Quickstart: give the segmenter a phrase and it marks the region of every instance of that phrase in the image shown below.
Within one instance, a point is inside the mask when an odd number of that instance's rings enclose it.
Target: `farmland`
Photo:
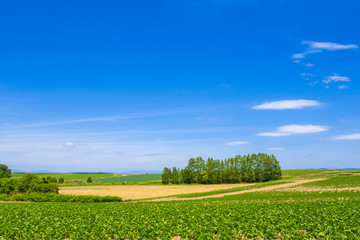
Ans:
[[[66,181],[76,180],[85,181],[91,176],[93,183],[100,184],[121,184],[125,183],[128,184],[144,182],[160,182],[161,178],[161,174],[135,174],[127,175],[108,173],[37,173],[35,174],[41,178],[50,176],[58,179],[62,177]],[[22,177],[25,173],[13,173],[13,178],[18,178]]]
[[[192,185],[188,186],[184,185],[179,186],[173,185],[167,186],[161,185],[129,186],[125,185],[115,186],[90,186],[68,187],[60,187],[60,194],[75,195],[89,195],[108,196],[106,195],[122,197],[124,200],[131,199],[137,199],[170,196],[172,195],[193,193],[206,192],[223,189],[230,189],[236,187],[240,187],[249,185],[251,184],[223,184],[219,185]]]
[[[173,198],[158,198],[167,201],[155,202],[144,200],[131,201],[120,203],[1,203],[0,214],[0,236],[4,239],[179,239],[360,239],[360,176],[358,172],[324,171],[297,171],[296,175],[289,171],[285,180],[241,186],[201,193],[196,193],[179,195],[193,200],[174,201]],[[218,193],[235,193],[220,197]],[[208,196],[208,198],[198,199],[199,195]],[[288,184],[303,180],[302,184]],[[243,191],[252,189],[257,191]]]

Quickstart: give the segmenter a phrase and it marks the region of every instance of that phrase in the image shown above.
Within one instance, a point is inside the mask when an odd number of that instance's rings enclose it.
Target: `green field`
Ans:
[[[65,181],[77,180],[86,181],[90,176],[94,183],[120,184],[125,183],[133,183],[148,182],[161,181],[161,174],[139,174],[125,175],[109,173],[34,173],[41,178],[50,176],[58,179],[63,177]],[[26,173],[13,173],[11,177],[18,178],[22,177]]]
[[[94,182],[97,183],[131,183],[148,182],[161,181],[161,174],[139,174],[135,175],[130,175],[111,177],[99,179],[95,179]]]
[[[220,190],[225,192],[283,184],[297,179],[322,178],[326,176],[327,180],[314,182],[273,191],[255,192],[229,196],[196,200],[153,202],[142,201],[115,203],[0,203],[0,239],[154,239],[172,239],[176,236],[186,239],[360,239],[360,176],[358,172],[331,171],[327,170],[294,170],[286,172],[286,181],[262,183],[230,190]],[[206,196],[219,193],[215,191],[213,193],[189,195],[185,197]]]

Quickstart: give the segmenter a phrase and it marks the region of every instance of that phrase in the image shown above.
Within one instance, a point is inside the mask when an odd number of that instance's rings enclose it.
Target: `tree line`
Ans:
[[[162,184],[177,184],[184,183],[189,184],[193,183],[208,184],[233,183],[248,182],[262,182],[279,179],[282,177],[281,168],[278,161],[274,155],[270,155],[263,153],[257,153],[259,154],[240,155],[222,160],[215,160],[212,158],[208,158],[207,161],[200,157],[190,159],[187,166],[183,169],[179,169],[175,167],[171,168],[165,167],[162,176]]]
[[[5,164],[0,164],[0,194],[6,194],[29,193],[33,192],[42,193],[58,193],[59,189],[57,184],[57,179],[49,176],[45,178],[40,179],[36,174],[28,173],[24,174],[24,176],[20,178],[11,178],[11,170]]]

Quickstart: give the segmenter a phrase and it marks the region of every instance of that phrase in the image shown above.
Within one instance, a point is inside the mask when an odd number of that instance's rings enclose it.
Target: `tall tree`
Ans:
[[[11,176],[11,169],[9,169],[7,165],[3,164],[0,164],[0,179],[3,178],[10,178]]]

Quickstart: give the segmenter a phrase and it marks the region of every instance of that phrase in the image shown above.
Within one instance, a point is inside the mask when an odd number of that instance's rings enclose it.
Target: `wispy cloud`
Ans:
[[[302,59],[306,57],[306,55],[310,55],[309,54],[322,52],[322,50],[308,50],[310,51],[306,51],[301,53],[293,54],[292,57],[294,59]]]
[[[311,82],[307,85],[311,86],[314,86],[320,82],[318,81],[312,81],[314,82]]]
[[[345,85],[341,85],[337,87],[340,89],[348,89],[349,87]]]
[[[316,125],[298,125],[292,124],[294,125],[288,125],[282,126],[278,128],[275,131],[271,132],[267,132],[259,133],[256,135],[261,136],[270,136],[275,137],[284,136],[288,136],[296,134],[308,134],[322,132],[326,131],[331,127],[326,126]]]
[[[323,81],[323,83],[328,84],[332,82],[349,82],[351,81],[349,77],[343,76],[342,76],[335,74],[336,75],[326,77]]]
[[[360,133],[353,133],[355,134],[341,135],[335,136],[329,139],[332,140],[360,140]]]
[[[64,148],[69,149],[74,149],[75,147],[75,143],[71,142],[67,142],[64,144]]]
[[[301,59],[306,58],[306,54],[307,55],[321,52],[325,50],[331,51],[340,50],[344,50],[358,48],[358,45],[352,44],[343,44],[328,42],[305,41],[304,41],[302,41],[302,44],[307,45],[308,45],[308,50],[304,52],[291,55],[293,59]]]
[[[266,102],[264,103],[253,107],[253,109],[266,110],[276,110],[295,109],[302,109],[306,107],[310,107],[319,106],[322,104],[320,102],[312,100],[308,100],[301,99],[297,100],[284,100],[280,101]]]
[[[358,45],[352,44],[343,44],[328,42],[324,42],[308,41],[304,41],[301,43],[306,44],[308,44],[310,49],[321,49],[333,51],[336,50],[344,50],[349,49],[358,48]]]
[[[76,119],[60,121],[37,122],[12,127],[17,129],[20,128],[28,128],[45,127],[49,126],[66,125],[83,123],[98,122],[113,122],[124,119],[129,119],[152,118],[165,116],[169,116],[183,113],[188,112],[194,112],[196,111],[186,110],[177,110],[177,111],[155,112],[143,112],[126,114],[114,116],[98,117],[88,118]]]
[[[272,151],[279,151],[284,150],[284,148],[274,147],[269,147],[271,148],[267,148],[267,150]]]
[[[229,142],[225,143],[225,145],[232,146],[241,145],[248,144],[248,142],[244,141],[238,141],[236,142]]]

